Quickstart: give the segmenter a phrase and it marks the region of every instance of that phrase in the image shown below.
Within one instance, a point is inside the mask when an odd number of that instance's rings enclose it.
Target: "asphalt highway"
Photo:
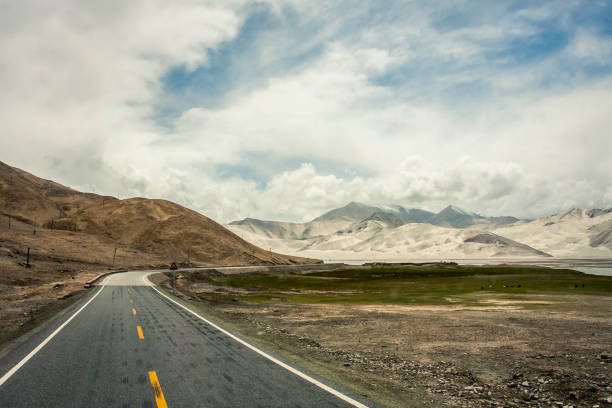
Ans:
[[[84,299],[0,359],[0,408],[37,407],[342,407],[365,407],[362,403],[340,392],[326,381],[318,380],[260,350],[158,292],[146,279],[147,272],[128,272],[109,276]]]

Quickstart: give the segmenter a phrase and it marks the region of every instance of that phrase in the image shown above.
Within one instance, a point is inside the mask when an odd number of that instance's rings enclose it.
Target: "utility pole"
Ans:
[[[29,264],[30,254],[30,248],[27,248],[27,254],[26,267],[30,267],[31,265]]]
[[[117,250],[117,246],[116,248],[115,246],[114,251],[112,266],[114,267],[116,255]]]

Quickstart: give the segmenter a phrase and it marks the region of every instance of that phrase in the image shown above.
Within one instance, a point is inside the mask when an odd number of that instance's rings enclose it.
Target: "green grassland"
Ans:
[[[295,274],[252,276],[217,277],[211,282],[215,285],[246,290],[238,298],[246,301],[263,302],[276,301],[303,303],[401,304],[450,304],[459,301],[464,304],[477,304],[482,295],[488,295],[516,300],[531,294],[564,295],[571,294],[612,295],[612,277],[589,275],[566,269],[553,269],[534,267],[488,266],[435,266],[431,267],[385,267],[342,269],[322,272],[315,272],[303,275]],[[214,295],[216,300],[223,300],[224,294]]]

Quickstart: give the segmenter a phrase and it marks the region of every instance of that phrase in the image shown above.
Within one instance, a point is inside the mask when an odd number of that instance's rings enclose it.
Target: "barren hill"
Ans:
[[[103,236],[121,245],[142,251],[168,255],[169,258],[207,264],[244,264],[261,263],[280,264],[314,262],[310,260],[282,255],[263,250],[245,241],[219,224],[200,214],[169,201],[140,198],[111,201],[103,207],[99,205],[85,208],[58,222],[73,225],[78,231]]]
[[[53,219],[67,215],[82,207],[92,205],[97,201],[102,202],[103,197],[95,194],[82,193],[49,180],[42,179],[24,171],[0,162],[0,214],[14,218],[32,225],[41,225]]]
[[[122,252],[133,254],[129,266],[141,264],[138,260],[139,254],[147,254],[147,266],[152,258],[165,262],[173,261],[212,265],[233,264],[282,264],[315,262],[314,260],[277,254],[254,246],[205,216],[169,201],[140,198],[121,200],[115,198],[80,192],[52,181],[42,179],[24,171],[0,162],[0,213],[13,219],[13,228],[29,226],[33,232],[36,228],[46,231],[44,235],[50,238],[48,231],[72,231],[78,239],[80,235],[84,241],[94,240],[102,244],[120,248]],[[84,253],[76,238],[73,250],[74,257],[85,260],[89,254]],[[41,241],[39,251],[52,243],[52,238],[50,243]],[[8,218],[4,227],[8,228]]]

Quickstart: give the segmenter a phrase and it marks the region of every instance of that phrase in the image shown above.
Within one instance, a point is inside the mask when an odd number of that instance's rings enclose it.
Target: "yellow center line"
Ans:
[[[139,339],[144,339],[143,331],[142,330],[141,326],[137,326],[137,330]]]
[[[131,299],[129,299],[130,304],[133,304],[133,300]]]
[[[159,382],[155,371],[150,371],[148,372],[150,380],[155,396],[156,403],[158,408],[168,408]]]
[[[135,315],[137,314],[135,308],[132,308],[132,312],[134,316]]]

